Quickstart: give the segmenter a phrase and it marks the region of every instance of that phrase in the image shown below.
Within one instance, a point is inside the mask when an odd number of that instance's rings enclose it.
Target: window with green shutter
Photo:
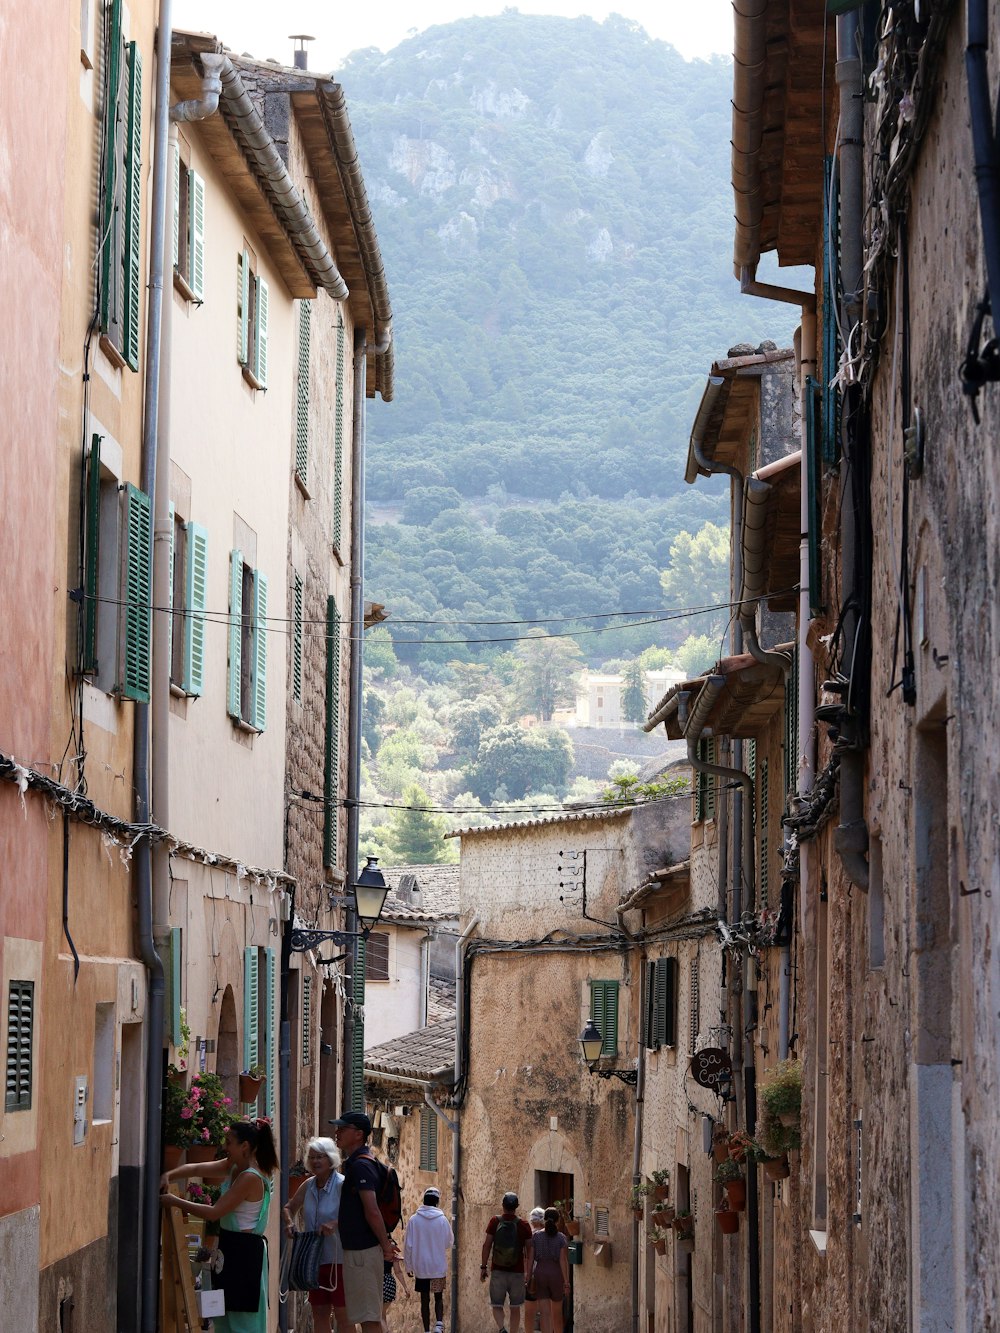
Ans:
[[[785,781],[786,793],[797,789],[798,779],[799,747],[798,702],[798,645],[793,648],[791,668],[785,680],[785,697],[784,718]]]
[[[276,950],[268,948],[263,950],[265,967],[264,1002],[265,1014],[262,1029],[263,1042],[262,1061],[265,1067],[267,1081],[265,1087],[266,1115],[273,1120],[275,1112],[278,1081],[278,1022],[280,1014],[278,991],[279,968]]]
[[[101,486],[100,451],[102,436],[95,433],[92,437],[85,465],[84,583],[83,634],[80,669],[83,674],[91,674],[97,670],[97,642],[101,508],[102,493]]]
[[[8,985],[5,1108],[7,1112],[31,1109],[33,1086],[33,1050],[34,982],[29,980],[11,980]]]
[[[120,691],[125,697],[144,702],[149,700],[151,624],[152,531],[150,497],[131,484],[126,484],[124,496],[125,528],[125,556],[123,567],[124,630],[120,682]]]
[[[601,1055],[605,1056],[618,1054],[618,1026],[619,982],[607,980],[592,980],[590,984],[591,998],[591,1018],[602,1035]]]
[[[136,42],[124,43],[122,25],[122,0],[111,0],[106,17],[104,52],[104,142],[101,169],[99,281],[99,317],[101,333],[132,370],[138,369],[142,283],[141,206],[143,190],[141,167],[142,111],[142,58]]]
[[[252,664],[250,724],[262,733],[266,728],[267,623],[267,578],[260,570],[253,570]]]
[[[343,470],[344,448],[344,393],[345,359],[345,329],[342,316],[338,315],[337,333],[335,409],[333,520],[333,546],[340,555],[343,551]]]
[[[694,776],[694,822],[700,822],[714,817],[716,805],[715,776],[698,770]],[[716,738],[703,738],[696,743],[696,755],[701,762],[716,763]]]
[[[663,957],[649,962],[646,969],[644,1009],[643,1044],[649,1049],[676,1045],[677,961],[674,957]]]
[[[192,169],[184,158],[182,147],[178,142],[173,155],[174,180],[173,185],[173,258],[175,285],[187,299],[200,303],[204,300],[205,258],[205,181]]]
[[[311,974],[304,974],[302,978],[301,1040],[301,1063],[303,1067],[311,1066],[312,1040],[312,989],[313,979]]]
[[[266,389],[268,370],[268,325],[269,285],[256,271],[256,257],[246,245],[237,258],[237,305],[238,359],[245,377],[254,388]]]
[[[293,605],[292,634],[292,691],[294,700],[302,702],[303,658],[303,582],[296,573],[293,577],[292,601]]]
[[[259,1054],[259,968],[258,951],[256,947],[248,946],[244,950],[243,1038],[243,1070],[249,1070],[260,1063]],[[251,1110],[251,1104],[244,1104],[245,1114]]]
[[[354,1020],[351,1059],[351,1109],[365,1111],[364,1076],[364,1017],[366,962],[367,951],[365,937],[360,937],[355,941],[356,947],[352,980],[352,996],[354,1012]]]
[[[431,1108],[425,1104],[420,1109],[420,1143],[419,1170],[435,1173],[438,1169],[438,1118]]]
[[[206,529],[192,521],[185,525],[186,547],[185,612],[183,626],[183,660],[182,687],[190,696],[201,696],[204,688],[205,631],[207,604],[207,557],[208,535]]]
[[[298,357],[296,401],[295,476],[308,495],[309,436],[310,422],[310,344],[311,302],[307,300],[299,301]]]
[[[245,564],[242,554],[237,548],[230,552],[229,642],[227,688],[227,710],[233,719],[259,731],[266,729],[267,625],[268,581],[263,573]]]
[[[339,806],[340,675],[341,669],[341,621],[335,598],[331,595],[328,599],[326,626],[327,656],[326,661],[326,726],[324,780],[324,818],[323,863],[325,867],[336,868],[338,851]]]
[[[768,760],[765,756],[761,761],[758,799],[759,805],[758,819],[759,839],[758,900],[759,906],[765,909],[768,905],[769,884],[768,880],[769,864],[769,795]]]
[[[230,555],[230,580],[228,645],[227,711],[237,721],[243,718],[242,693],[242,673],[243,614],[242,599],[244,563],[241,551],[233,548]]]
[[[714,819],[716,811],[716,777],[712,774],[704,774],[705,782],[704,809],[704,818],[709,819]],[[705,742],[704,758],[709,764],[717,764],[717,742],[715,737],[709,737]]]

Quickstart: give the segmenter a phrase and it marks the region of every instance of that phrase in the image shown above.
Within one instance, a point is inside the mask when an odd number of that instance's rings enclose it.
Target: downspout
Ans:
[[[428,1019],[429,957],[429,947],[437,932],[429,928],[424,934],[420,944],[420,989],[419,1022],[418,1026],[423,1027],[427,1025]]]
[[[456,1106],[456,1124],[452,1141],[452,1185],[451,1218],[454,1242],[450,1290],[450,1333],[457,1333],[458,1285],[460,1169],[461,1165],[461,1122],[459,1106]],[[479,924],[479,916],[474,916],[456,942],[456,1037],[455,1060],[455,1087],[459,1087],[463,1078],[464,1014],[465,945],[471,934]]]
[[[366,334],[363,329],[354,332],[351,476],[352,507],[351,511],[350,644],[348,753],[346,806],[348,828],[346,869],[348,886],[356,883],[358,870],[359,808],[361,777],[364,606],[363,598],[366,419]],[[354,1089],[354,1037],[359,984],[362,1006],[364,978],[357,971],[358,940],[354,937],[348,951],[345,985],[347,996],[344,1021],[343,1105],[363,1109],[363,1069],[358,1070],[362,1088]],[[349,933],[358,930],[353,896],[349,892],[345,926]]]
[[[863,630],[856,587],[867,574],[861,567],[858,518],[852,489],[856,482],[857,460],[846,456],[841,467],[841,603],[844,609],[842,625],[850,692],[845,701],[845,717],[841,732],[840,787],[840,823],[834,831],[833,842],[848,878],[855,886],[867,892],[869,877],[867,854],[869,838],[864,812],[864,754],[863,721],[854,707],[862,669],[856,657]],[[841,107],[841,136],[839,146],[841,229],[841,277],[848,317],[853,323],[857,311],[862,277],[862,159],[863,117],[861,65],[857,54],[858,18],[854,12],[837,17],[837,76]]]
[[[645,1049],[640,1042],[638,1049],[636,1098],[635,1103],[633,1158],[632,1167],[632,1186],[641,1185],[641,1155],[643,1136],[643,1118],[645,1075],[646,1070]],[[632,1230],[631,1282],[632,1333],[639,1333],[639,1285],[640,1223],[633,1209]],[[642,952],[642,965],[645,972],[646,954],[645,948]]]
[[[987,280],[988,295],[991,305],[994,330],[1000,325],[1000,195],[1000,162],[997,151],[988,64],[989,28],[989,0],[967,0],[967,40],[965,60],[976,178]]]
[[[753,270],[743,265],[740,270],[740,293],[771,300],[791,304],[796,304],[805,309],[815,310],[815,294],[800,290],[758,281]]]
[[[148,975],[146,1022],[145,1156],[141,1210],[140,1326],[143,1333],[157,1333],[158,1301],[160,1230],[159,1173],[161,1142],[165,984],[163,964],[154,939],[152,867],[152,851],[149,838],[141,838],[135,851],[135,883],[140,954]],[[151,509],[156,513],[157,447],[160,388],[160,363],[167,197],[172,0],[161,0],[157,30],[156,88],[153,133],[154,148],[149,237],[149,267],[141,471],[143,487],[149,497]],[[136,821],[141,824],[151,823],[150,788],[150,704],[136,701],[133,716],[133,777]]]

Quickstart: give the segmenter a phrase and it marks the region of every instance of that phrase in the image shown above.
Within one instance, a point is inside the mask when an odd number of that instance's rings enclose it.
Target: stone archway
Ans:
[[[222,1081],[226,1096],[230,1098],[234,1109],[238,1107],[240,1060],[236,1008],[233,986],[227,986],[222,999],[216,1049],[216,1072]]]

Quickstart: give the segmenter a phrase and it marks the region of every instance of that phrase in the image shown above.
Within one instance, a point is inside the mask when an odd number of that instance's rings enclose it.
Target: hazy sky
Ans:
[[[732,55],[732,0],[623,0],[609,6],[580,0],[520,0],[511,6],[506,0],[383,0],[335,5],[329,0],[281,0],[274,4],[255,0],[173,0],[173,22],[176,27],[212,32],[237,53],[247,52],[260,60],[273,57],[286,64],[292,64],[290,32],[305,32],[317,38],[310,48],[310,67],[317,70],[335,69],[350,51],[372,45],[388,51],[411,32],[464,17],[499,13],[510,6],[525,13],[573,16],[585,14],[600,22],[610,13],[619,13],[640,23],[651,36],[668,41],[689,58],[717,53]]]

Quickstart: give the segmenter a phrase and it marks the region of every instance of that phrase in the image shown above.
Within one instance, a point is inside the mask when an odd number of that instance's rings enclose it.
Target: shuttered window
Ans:
[[[92,437],[85,465],[84,593],[85,597],[83,613],[83,638],[80,669],[83,674],[91,674],[97,670],[97,627],[98,613],[101,494],[100,455],[102,436],[95,433]]]
[[[275,1112],[278,1081],[278,1034],[279,1002],[278,987],[279,973],[277,952],[272,948],[263,949],[265,968],[263,1043],[262,1062],[265,1066],[267,1080],[265,1089],[266,1115],[273,1120]]]
[[[339,806],[340,672],[340,618],[335,599],[332,595],[328,598],[326,630],[327,649],[326,672],[326,729],[324,787],[324,822],[323,863],[325,867],[336,868],[338,851]]]
[[[131,369],[138,369],[142,281],[141,276],[141,204],[143,192],[141,165],[142,95],[142,58],[136,42],[124,43],[122,28],[122,0],[112,0],[107,12],[104,69],[104,144],[101,183],[99,278],[99,314],[101,331]]]
[[[758,817],[759,837],[758,901],[760,907],[767,908],[769,899],[769,801],[768,760],[764,757],[761,762],[761,768],[759,784],[759,813]]]
[[[254,598],[252,626],[253,661],[252,666],[250,713],[250,724],[260,732],[266,729],[267,625],[267,578],[260,570],[253,570],[253,594]]]
[[[230,557],[229,641],[227,697],[227,710],[234,720],[241,721],[261,732],[266,729],[267,627],[268,580],[264,574],[245,565],[240,550],[233,549]]]
[[[799,745],[798,710],[798,645],[793,650],[791,668],[785,680],[785,783],[786,793],[797,789],[798,779]]]
[[[706,819],[714,819],[716,810],[716,776],[711,774],[705,774],[704,814]],[[704,758],[709,763],[714,765],[717,761],[717,743],[715,738],[711,737],[704,742],[705,748]]]
[[[301,1044],[301,1063],[303,1067],[311,1066],[312,1040],[312,991],[313,979],[310,974],[304,974],[302,980]]]
[[[438,1117],[426,1104],[420,1107],[420,1154],[419,1169],[423,1171],[434,1172],[438,1171]]]
[[[345,331],[342,316],[338,316],[337,333],[334,462],[333,529],[333,544],[338,553],[343,552],[343,470],[344,448],[344,387],[345,365]]]
[[[151,619],[152,531],[150,498],[132,484],[126,484],[124,500],[125,528],[125,558],[123,572],[124,628],[120,683],[120,690],[128,699],[149,702]]]
[[[183,1040],[182,1025],[182,932],[180,927],[172,927],[169,934],[168,953],[168,988],[169,1040],[174,1047],[181,1047]]]
[[[296,410],[295,474],[304,489],[308,487],[310,409],[310,340],[311,302],[304,300],[299,302],[298,359]]]
[[[649,962],[646,968],[644,1014],[644,1030],[643,1043],[649,1049],[676,1045],[676,1025],[678,963],[674,957],[664,957]]]
[[[296,573],[293,578],[292,600],[293,606],[292,635],[292,692],[294,700],[302,702],[303,656],[303,582]]]
[[[618,1054],[618,1026],[619,982],[607,980],[594,980],[590,982],[591,998],[591,1018],[602,1035],[601,1055],[605,1056]]]
[[[243,1040],[243,1070],[249,1070],[260,1063],[259,1056],[259,965],[257,948],[251,946],[244,949]],[[249,1113],[252,1104],[244,1104],[245,1113]]]
[[[201,696],[204,688],[205,622],[207,606],[207,558],[208,536],[206,529],[191,521],[186,526],[185,613],[183,627],[183,639],[184,645],[182,687],[190,696]]]
[[[5,1111],[27,1110],[31,1108],[33,1084],[33,1049],[34,981],[11,980],[8,987],[6,1077]]]
[[[689,984],[689,1006],[688,1010],[689,1030],[688,1036],[689,1044],[689,1053],[694,1056],[700,1027],[700,969],[698,959],[693,959],[690,965]]]
[[[699,822],[714,817],[716,805],[715,776],[698,770],[695,774],[694,791],[694,822]],[[716,738],[703,738],[697,742],[696,755],[701,762],[716,763]]]
[[[204,300],[205,238],[205,182],[184,160],[178,143],[174,153],[173,266],[182,293],[199,303]]]
[[[364,1024],[363,1009],[365,1001],[365,989],[367,952],[365,937],[359,937],[356,941],[356,949],[352,982],[352,996],[354,1008],[354,1020],[351,1056],[351,1110],[365,1111],[364,1079]]]
[[[373,981],[389,981],[389,935],[385,932],[373,932],[369,934],[367,944],[367,979]]]
[[[269,289],[267,282],[255,272],[255,259],[245,247],[237,258],[237,303],[238,359],[246,377],[254,387],[266,389],[268,369],[268,323]]]

